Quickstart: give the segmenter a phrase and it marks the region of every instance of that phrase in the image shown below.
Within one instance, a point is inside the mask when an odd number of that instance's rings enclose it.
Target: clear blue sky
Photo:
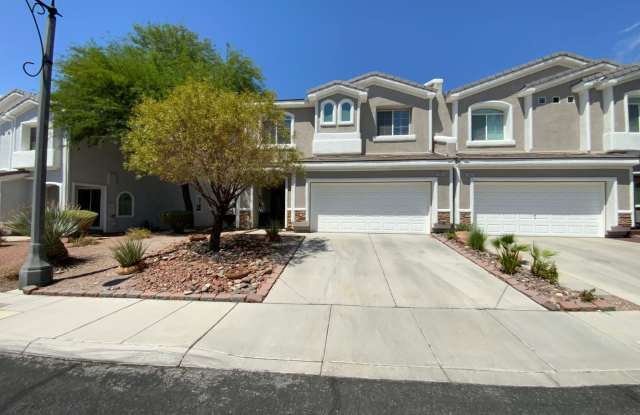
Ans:
[[[58,57],[70,47],[93,39],[99,42],[125,35],[134,23],[179,23],[213,41],[221,50],[227,42],[251,57],[264,72],[268,87],[277,92],[279,98],[302,98],[307,89],[333,79],[346,79],[367,71],[378,70],[420,82],[442,76],[448,89],[555,51],[567,50],[593,57],[616,59],[628,62],[640,60],[640,0],[539,0],[532,2],[494,0],[489,2],[459,0],[455,1],[299,1],[187,0],[177,1],[155,0],[58,0],[57,5],[64,17],[59,20],[56,47]],[[22,73],[22,62],[36,57],[39,50],[33,25],[23,0],[1,0],[2,20],[0,27],[0,95],[15,87],[36,91],[39,84]]]

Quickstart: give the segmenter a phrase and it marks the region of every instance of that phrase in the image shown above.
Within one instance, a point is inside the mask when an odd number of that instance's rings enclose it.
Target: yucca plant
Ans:
[[[467,244],[468,246],[477,251],[485,251],[485,247],[486,241],[488,237],[486,233],[482,229],[475,227],[473,227],[470,232],[468,237]]]
[[[55,205],[50,205],[46,207],[44,221],[44,244],[47,257],[51,260],[59,260],[68,257],[68,252],[61,238],[70,236],[78,231],[78,220],[67,210],[61,209]],[[31,227],[31,209],[24,209],[15,214],[6,225],[9,230],[17,234],[26,236],[30,235]]]
[[[555,263],[549,259],[558,254],[556,252],[546,249],[541,249],[533,243],[530,248],[529,252],[532,258],[531,269],[532,274],[548,281],[553,284],[557,284],[559,280],[558,270]]]
[[[119,243],[111,249],[113,254],[113,258],[117,261],[119,265],[123,268],[131,267],[140,263],[144,256],[146,249],[141,240],[127,239],[119,242]]]
[[[517,271],[521,264],[521,252],[527,251],[528,247],[526,244],[518,244],[514,234],[506,234],[492,240],[492,244],[495,248],[497,252],[499,262],[502,268],[502,271],[511,275]]]

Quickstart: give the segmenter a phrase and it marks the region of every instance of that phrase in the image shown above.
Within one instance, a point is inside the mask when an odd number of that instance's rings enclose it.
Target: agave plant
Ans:
[[[499,238],[492,240],[492,244],[497,251],[498,259],[503,271],[507,274],[513,274],[517,271],[521,264],[521,252],[527,251],[528,247],[526,244],[518,244],[514,235],[512,234],[507,234],[499,237]]]
[[[112,248],[113,257],[122,268],[131,267],[140,263],[144,256],[146,249],[141,240],[137,239],[130,239],[128,238],[123,241],[119,242],[116,246]]]
[[[63,237],[69,236],[78,231],[78,220],[67,210],[61,209],[55,205],[46,206],[44,221],[44,242],[46,255],[51,260],[59,260],[68,257],[68,252],[62,240]],[[15,214],[6,225],[9,230],[19,235],[29,236],[31,229],[31,209],[24,209]]]

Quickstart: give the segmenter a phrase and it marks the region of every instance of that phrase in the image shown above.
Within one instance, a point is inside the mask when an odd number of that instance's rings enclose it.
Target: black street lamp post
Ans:
[[[43,286],[49,284],[52,280],[53,269],[46,256],[44,241],[45,199],[47,163],[47,146],[49,127],[50,103],[54,41],[57,11],[54,0],[48,5],[39,0],[35,0],[32,4],[25,0],[33,17],[40,41],[42,56],[40,68],[34,75],[26,70],[26,65],[34,63],[28,62],[22,67],[27,75],[35,77],[41,74],[40,96],[33,180],[33,188],[31,230],[31,243],[27,258],[19,273],[19,284],[21,288],[31,285]],[[45,45],[42,42],[42,38],[35,14],[42,14],[48,13],[48,20]]]

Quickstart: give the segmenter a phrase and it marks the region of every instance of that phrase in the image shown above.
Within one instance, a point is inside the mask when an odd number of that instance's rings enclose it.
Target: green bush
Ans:
[[[455,226],[455,230],[458,231],[470,231],[472,228],[473,227],[469,224],[456,224]]]
[[[531,272],[532,274],[548,281],[553,284],[557,284],[559,280],[558,270],[556,264],[549,259],[556,255],[556,252],[546,249],[542,250],[533,243],[529,250],[531,257],[532,255]]]
[[[68,210],[64,210],[54,205],[46,206],[44,221],[44,244],[47,257],[51,260],[57,260],[67,258],[68,252],[61,238],[71,236],[78,231],[78,222],[75,216]],[[31,229],[31,209],[26,209],[20,211],[12,217],[7,224],[7,228],[11,231],[19,235],[29,236]]]
[[[273,221],[267,229],[266,227],[266,231],[267,239],[270,241],[279,241],[280,239],[280,227],[278,223]]]
[[[193,222],[193,216],[192,212],[186,211],[169,211],[161,213],[160,218],[162,224],[170,227],[174,233],[184,233],[185,228],[190,227]]]
[[[151,237],[151,232],[149,229],[145,228],[129,228],[126,233],[126,235],[129,239],[133,239],[138,240],[147,239]]]
[[[78,225],[78,229],[77,233],[81,235],[86,235],[89,231],[95,220],[99,215],[95,212],[86,210],[76,209],[69,209],[68,211],[71,216],[77,221]]]
[[[596,300],[595,289],[596,288],[593,288],[589,290],[586,289],[580,292],[580,297],[581,301],[586,302],[592,302]]]
[[[445,233],[445,237],[449,240],[453,240],[457,238],[455,231],[451,230],[450,230]]]
[[[469,237],[467,243],[468,246],[477,251],[485,251],[485,246],[488,236],[483,230],[479,228],[473,227],[469,234]]]
[[[518,244],[514,235],[512,234],[506,234],[496,239],[492,240],[492,245],[496,248],[499,262],[502,268],[502,271],[510,275],[514,274],[517,271],[521,264],[521,253],[527,250],[528,246],[524,244]]]
[[[140,240],[126,239],[119,242],[115,247],[111,248],[113,254],[113,258],[117,261],[120,266],[124,268],[133,266],[139,264],[142,260],[146,251],[146,248]]]

